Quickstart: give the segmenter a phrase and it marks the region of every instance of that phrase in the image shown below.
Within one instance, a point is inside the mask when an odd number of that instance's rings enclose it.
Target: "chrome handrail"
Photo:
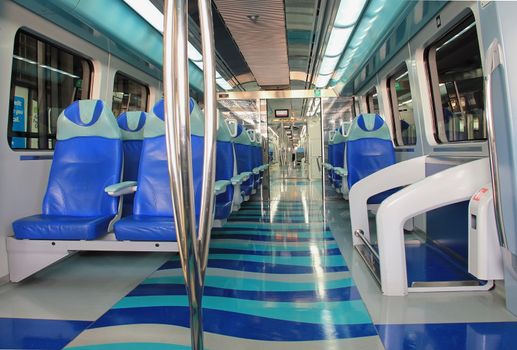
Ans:
[[[318,165],[318,171],[321,172],[322,170],[321,160],[319,159],[322,159],[322,156],[320,155],[316,157],[317,167]]]
[[[503,61],[501,47],[497,39],[494,40],[489,47],[486,54],[486,69],[487,73],[485,77],[486,113],[488,139],[488,143],[490,166],[492,177],[492,188],[494,207],[496,219],[496,223],[500,244],[501,246],[506,247],[507,245],[502,208],[500,185],[500,181],[498,165],[497,146],[495,136],[495,129],[492,105],[493,105],[491,87],[492,89],[492,74],[498,67],[503,65]]]
[[[214,204],[214,189],[216,165],[215,162],[216,152],[216,140],[218,124],[217,105],[215,49],[212,13],[211,0],[198,0],[200,26],[202,41],[203,66],[204,77],[205,121],[204,144],[203,177],[201,203],[201,209],[199,225],[199,234],[201,273],[202,280],[204,280],[208,258],[208,254],[213,220]]]
[[[203,36],[202,40],[203,52],[205,56],[204,74],[205,82],[205,136],[202,197],[199,230],[199,235],[196,231],[195,204],[193,189],[193,180],[189,100],[188,61],[188,0],[164,0],[164,44],[163,65],[164,101],[167,155],[172,201],[175,217],[175,225],[182,269],[189,301],[191,336],[191,348],[197,350],[204,349],[203,336],[202,299],[211,228],[214,197],[213,193],[215,170],[215,140],[217,128],[217,116],[215,94],[215,59],[210,0],[198,0],[201,26]]]

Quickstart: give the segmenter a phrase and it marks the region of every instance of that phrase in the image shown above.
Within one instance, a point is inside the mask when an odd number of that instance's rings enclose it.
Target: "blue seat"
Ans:
[[[327,164],[328,164],[333,167],[334,159],[334,143],[333,145],[335,134],[335,130],[333,130],[329,132],[327,152]],[[327,176],[330,182],[333,184],[333,175],[334,171],[332,169],[328,169]]]
[[[176,234],[173,222],[174,218],[171,195],[167,158],[163,100],[159,100],[147,117],[144,133],[141,158],[132,215],[121,219],[114,226],[115,237],[119,240],[144,241],[176,241]],[[204,116],[195,102],[191,99],[190,103],[191,119],[191,130],[193,173],[196,218],[199,218],[201,194],[204,136]]]
[[[347,138],[343,134],[343,130],[340,126],[336,131],[333,141],[332,154],[333,164],[332,164],[334,168],[345,168],[344,163],[344,156]],[[342,184],[342,177],[334,171],[332,173],[332,182],[335,188],[340,189]]]
[[[237,166],[237,173],[244,173],[253,171],[254,166],[251,148],[251,140],[246,129],[242,125],[238,125],[237,130],[237,135],[234,139],[234,143]],[[255,184],[255,180],[254,176],[250,176],[249,178],[241,184],[241,192],[243,196],[250,196],[254,188]]]
[[[137,181],[140,158],[144,133],[144,128],[147,114],[145,112],[137,111],[123,112],[117,119],[118,124],[120,128],[123,142],[124,161],[123,172],[123,181]],[[132,214],[134,195],[132,194],[128,194],[123,196],[123,204],[122,215],[127,216]]]
[[[61,113],[57,122],[57,139],[46,192],[43,200],[42,214],[20,219],[13,223],[13,230],[16,238],[21,239],[84,240],[93,240],[106,233],[110,223],[117,215],[119,199],[111,197],[103,191],[105,187],[120,181],[122,165],[122,144],[120,132],[115,117],[101,100],[84,100],[75,102]]]
[[[353,120],[348,137],[346,150],[346,154],[348,177],[348,188],[350,189],[355,183],[368,176],[384,168],[392,165],[396,163],[395,153],[389,129],[385,122],[379,115],[373,114],[363,114],[358,116]],[[368,204],[379,204],[389,196],[399,189],[395,189],[381,193],[369,198]]]
[[[253,159],[253,168],[255,169],[259,169],[263,164],[262,148],[261,143],[257,140],[258,138],[257,134],[255,133],[254,137],[255,139],[252,143],[251,148]],[[254,174],[255,180],[254,187],[257,188],[261,185],[262,181],[262,174],[263,170],[256,173]]]
[[[219,124],[217,136],[216,155],[216,160],[217,164],[216,169],[216,174],[215,178],[216,182],[227,182],[226,191],[216,196],[215,205],[215,220],[223,220],[228,218],[231,213],[234,194],[234,186],[230,183],[233,176],[234,176],[235,165],[233,140],[231,133],[225,120],[220,116],[218,122]]]

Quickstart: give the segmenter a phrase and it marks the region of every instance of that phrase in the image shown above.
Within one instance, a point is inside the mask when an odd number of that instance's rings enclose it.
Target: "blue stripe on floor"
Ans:
[[[286,291],[290,292],[297,291],[312,291],[318,289],[328,289],[348,287],[352,286],[353,282],[351,278],[344,278],[332,280],[322,280],[315,282],[303,282],[277,281],[268,280],[266,275],[256,279],[246,278],[238,278],[206,275],[205,285],[209,287],[229,288],[238,290],[261,291]],[[150,284],[183,284],[183,274],[174,276],[150,277],[143,281],[141,285]]]
[[[285,257],[302,257],[300,256],[308,257],[313,255],[313,252],[306,250],[302,251],[276,250],[271,250],[267,251],[261,250],[230,249],[224,248],[211,248],[210,251],[211,254],[242,254],[253,255]],[[334,249],[319,250],[319,253],[323,256],[332,256],[341,255],[339,248],[332,248]]]
[[[377,334],[374,325],[370,323],[358,324],[323,324],[288,321],[218,310],[205,309],[203,314],[205,331],[228,336],[258,340],[281,341],[305,341],[335,338],[340,339],[371,336]],[[124,309],[112,309],[99,319],[91,328],[131,324],[160,324],[175,325],[185,327],[189,327],[189,315],[187,307],[150,307],[146,308]]]
[[[239,290],[226,288],[208,287],[204,288],[204,296],[215,296],[247,300],[256,300],[276,302],[300,302],[333,301],[342,301],[359,300],[360,296],[356,287],[352,286],[332,289],[292,291],[267,291]],[[143,284],[135,288],[128,296],[142,296],[165,295],[185,295],[185,286],[182,284]]]
[[[290,236],[285,232],[283,233],[279,233],[276,235],[268,235],[246,234],[227,234],[219,233],[212,238],[221,239],[234,239],[254,241],[269,242],[307,242],[309,243],[313,242],[330,241],[334,241],[334,237],[318,237],[315,235],[307,238],[303,237],[299,237],[295,234]]]

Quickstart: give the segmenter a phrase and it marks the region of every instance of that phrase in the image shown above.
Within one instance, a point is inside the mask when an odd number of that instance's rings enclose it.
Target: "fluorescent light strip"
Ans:
[[[39,67],[67,76],[68,76],[75,79],[80,79],[80,77],[76,75],[66,72],[50,66],[44,65],[40,65],[36,62],[26,58],[20,56],[14,55],[13,56],[14,58],[21,61],[34,65],[39,65]]]
[[[474,22],[468,26],[461,31],[457,34],[452,37],[452,38],[448,40],[438,48],[435,50],[438,51],[460,37],[468,31],[475,26],[475,22]]]
[[[320,68],[316,83],[316,87],[323,88],[327,86],[334,71],[349,41],[352,32],[366,3],[366,0],[341,0],[336,17],[329,40],[326,47],[325,52]]]
[[[129,6],[144,19],[157,30],[163,34],[164,22],[164,15],[148,0],[123,0]],[[189,42],[188,47],[188,58],[199,68],[203,70],[202,54]],[[216,71],[216,82],[218,86],[225,90],[231,90],[234,88]]]

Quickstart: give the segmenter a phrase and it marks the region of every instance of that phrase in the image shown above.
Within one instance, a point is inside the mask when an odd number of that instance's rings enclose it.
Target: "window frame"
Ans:
[[[379,95],[378,97],[379,92],[378,91],[376,86],[374,86],[368,90],[365,94],[367,113],[374,114],[380,114],[380,110]],[[374,108],[373,101],[373,100],[373,99],[377,98],[377,105],[379,110],[377,111],[371,109]],[[376,94],[377,96],[375,97],[374,97]],[[369,103],[371,102],[372,104]]]
[[[113,110],[113,103],[115,95],[115,85],[117,80],[117,76],[119,75],[130,81],[131,81],[145,87],[146,91],[145,102],[145,106],[143,109],[133,110],[129,109],[130,104],[128,99],[128,109],[125,111],[141,111],[148,112],[149,109],[150,93],[151,92],[149,84],[146,83],[128,74],[121,70],[117,70],[113,76],[112,99],[111,97],[112,106],[111,108],[116,118],[118,118],[123,112],[116,114]]]
[[[468,27],[469,23],[473,23],[476,31],[477,43],[480,50],[480,57],[482,57],[482,47],[479,36],[477,32],[478,26],[475,15],[470,8],[468,12],[459,17],[452,27],[430,43],[425,47],[423,55],[424,62],[427,75],[426,78],[430,93],[430,102],[433,130],[434,141],[439,145],[454,144],[482,143],[487,141],[488,138],[460,140],[449,140],[446,133],[445,126],[445,119],[442,107],[442,100],[440,90],[440,86],[436,56],[437,50],[437,44],[441,42],[447,37],[455,35],[462,30]],[[486,124],[486,106],[483,106],[482,119],[482,123]],[[483,63],[481,59],[481,69],[483,69]],[[484,94],[484,87],[482,84],[483,94]]]
[[[411,147],[415,146],[418,142],[418,136],[415,130],[415,143],[405,144],[403,139],[402,132],[400,124],[401,119],[398,107],[398,96],[396,92],[395,84],[397,80],[396,78],[404,75],[408,75],[409,87],[409,91],[413,100],[413,93],[411,87],[411,83],[409,77],[409,69],[406,62],[404,62],[395,69],[388,76],[386,80],[386,84],[389,102],[391,113],[391,121],[393,126],[394,132],[394,142],[396,147]],[[416,127],[416,120],[413,112],[413,118],[415,129]]]
[[[14,49],[16,45],[15,42],[20,34],[26,35],[42,43],[65,53],[81,59],[88,67],[89,71],[87,83],[88,87],[87,98],[90,99],[93,92],[93,82],[95,74],[93,61],[86,55],[70,48],[67,46],[49,39],[45,36],[39,33],[24,27],[20,27],[16,32],[13,39],[13,47],[11,57],[11,66],[9,104],[7,128],[7,142],[11,151],[18,152],[53,152],[55,149],[55,143],[57,139],[57,129],[54,133],[47,131],[47,133],[28,131],[16,131],[12,130],[13,126],[13,122],[14,100],[16,87],[20,87],[30,89],[34,86],[24,82],[20,82],[16,80],[13,74],[15,55]],[[12,148],[12,139],[15,137],[24,138],[28,141],[32,139],[40,139],[43,134],[46,138],[46,148],[41,148],[38,140],[38,148],[30,148],[29,143],[27,141],[26,147],[22,148]],[[45,85],[52,82],[49,80],[45,79]],[[27,119],[29,111],[29,105],[27,105]],[[82,85],[86,79],[82,79]],[[63,109],[69,106],[67,104]]]

